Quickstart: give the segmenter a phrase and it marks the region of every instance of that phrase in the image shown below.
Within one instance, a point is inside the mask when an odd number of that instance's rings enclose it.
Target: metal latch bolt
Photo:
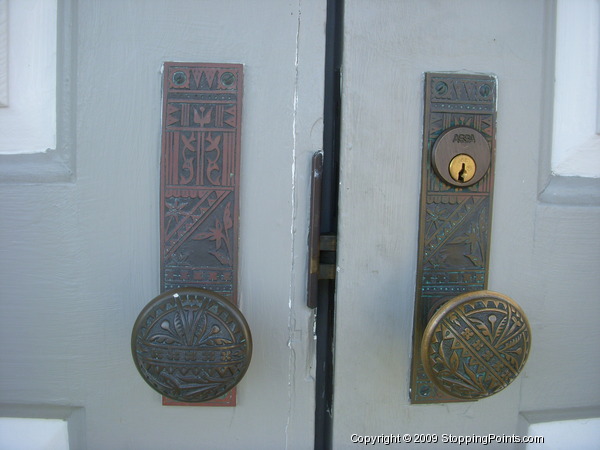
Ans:
[[[319,280],[331,280],[335,279],[336,273],[336,258],[337,236],[333,235],[320,235],[320,228],[321,193],[323,164],[323,152],[316,152],[313,157],[312,163],[311,196],[309,234],[308,276],[307,289],[307,306],[312,309],[317,307],[318,288]]]

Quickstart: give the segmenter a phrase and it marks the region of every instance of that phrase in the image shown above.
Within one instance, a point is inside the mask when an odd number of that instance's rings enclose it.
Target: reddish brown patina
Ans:
[[[167,62],[164,66],[161,178],[161,291],[184,287],[197,287],[217,292],[237,305],[237,278],[240,150],[243,76],[243,66],[238,64],[184,63]],[[235,389],[221,398],[196,405],[209,406],[234,406],[236,402]],[[163,405],[191,405],[174,401],[163,397]]]

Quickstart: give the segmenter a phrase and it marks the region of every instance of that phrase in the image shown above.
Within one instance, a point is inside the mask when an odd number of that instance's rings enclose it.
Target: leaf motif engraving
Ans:
[[[224,211],[223,220],[225,230],[230,230],[233,226],[233,222],[231,216],[231,202],[229,202],[226,207]]]
[[[186,337],[185,332],[180,313],[176,312],[173,320],[174,322],[175,328],[178,334],[182,341],[186,342]]]
[[[197,325],[195,331],[195,343],[202,343],[202,336],[205,334],[207,325],[207,318],[206,314],[201,314],[199,318],[198,317]]]
[[[215,250],[207,252],[212,255],[223,265],[231,265],[231,237],[229,232],[233,227],[233,223],[231,215],[231,202],[228,202],[223,211],[223,218],[222,222],[219,218],[215,218],[214,227],[210,227],[208,231],[198,233],[191,238],[195,240],[207,240],[215,242]],[[224,248],[222,248],[224,243]]]
[[[489,324],[485,320],[481,320],[477,317],[471,316],[469,318],[471,322],[475,327],[481,334],[482,336],[488,338],[489,341],[492,341],[493,339]]]
[[[469,368],[467,364],[464,365],[464,370],[467,375],[473,384],[478,384],[478,379],[474,371]]]
[[[457,372],[459,367],[459,359],[458,355],[455,350],[451,355],[450,360],[450,364],[453,371],[453,372]]]
[[[178,198],[173,199],[167,199],[165,202],[166,210],[165,215],[165,219],[166,223],[165,228],[168,232],[175,226],[183,219],[189,217],[190,214],[183,209],[188,206],[188,202]]]
[[[163,334],[156,334],[149,337],[150,341],[159,343],[172,344],[176,342],[176,341],[177,340],[170,336]]]
[[[507,352],[515,352],[520,353],[521,349],[521,342],[523,338],[524,337],[522,333],[519,333],[513,338],[504,344],[504,346],[503,350]],[[514,348],[517,347],[516,349]]]
[[[519,364],[518,360],[511,355],[507,353],[505,353],[504,356],[507,362],[514,368],[518,368],[520,364]]]

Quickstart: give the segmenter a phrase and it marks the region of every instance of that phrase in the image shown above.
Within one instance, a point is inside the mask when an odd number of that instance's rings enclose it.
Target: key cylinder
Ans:
[[[470,181],[475,174],[476,170],[476,165],[475,161],[471,156],[464,154],[459,154],[452,159],[449,165],[449,171],[452,178],[456,181],[462,183],[466,183]]]
[[[491,148],[485,136],[479,131],[471,127],[463,126],[455,126],[444,130],[435,141],[432,152],[432,165],[437,175],[447,184],[462,188],[473,185],[481,180],[489,169],[491,158]]]

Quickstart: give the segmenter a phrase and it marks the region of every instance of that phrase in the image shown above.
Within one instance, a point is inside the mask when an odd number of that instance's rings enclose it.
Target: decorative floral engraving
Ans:
[[[474,294],[466,294],[471,298],[448,311],[441,311],[441,318],[434,317],[432,321],[435,326],[429,333],[425,332],[424,350],[423,359],[426,372],[441,390],[455,397],[466,399],[475,399],[488,396],[504,388],[518,375],[528,356],[530,345],[530,329],[519,307],[496,294],[485,290],[485,295],[478,297]]]
[[[422,334],[435,312],[455,296],[486,289],[492,200],[496,94],[496,80],[489,76],[466,76],[462,74],[426,74],[425,138],[423,142],[423,177],[419,242],[419,263],[415,309],[415,335],[411,379],[411,399],[413,403],[434,403],[458,401],[457,397],[450,395],[431,380],[432,373],[425,373],[425,365],[429,365],[429,354],[422,352]],[[474,131],[457,135],[457,139],[471,140],[471,135],[482,134],[491,149],[489,170],[475,184],[461,187],[447,181],[434,169],[435,157],[433,150],[442,133],[454,127],[467,127]],[[473,366],[474,356],[468,352],[480,353],[483,361],[489,360],[493,368],[495,353],[486,350],[485,341],[479,336],[465,338],[459,333],[479,333],[476,326],[472,324],[458,330],[460,339],[466,339],[473,344],[469,349],[459,349],[455,343],[461,340],[453,337],[450,325],[436,331],[434,344],[438,366],[446,370],[443,375],[453,377],[467,386],[466,390],[478,389],[479,384],[486,388],[486,380],[478,375],[479,365]],[[450,337],[445,336],[446,331],[451,333]]]
[[[243,93],[243,66],[239,64],[165,62],[163,74],[164,102],[162,116],[160,233],[161,239],[161,265],[160,284],[161,292],[192,287],[205,289],[237,302],[237,269],[236,265],[239,206],[242,101]],[[181,300],[181,309],[174,301],[169,303],[171,314],[160,319],[137,345],[141,352],[138,367],[152,386],[170,399],[187,397],[186,402],[204,401],[221,389],[221,382],[232,373],[243,373],[245,366],[238,365],[241,346],[227,331],[220,313],[192,306]],[[234,390],[227,395],[205,405],[235,406]],[[169,400],[163,399],[163,404],[176,404]]]
[[[215,242],[215,250],[207,253],[212,255],[222,264],[227,265],[231,265],[231,242],[230,231],[233,227],[233,222],[231,216],[231,203],[228,203],[224,210],[222,222],[219,218],[215,218],[215,226],[210,228],[208,232],[202,232],[195,235],[192,239],[197,240],[203,240],[208,239]],[[225,245],[224,249],[221,249],[223,242]]]
[[[156,390],[167,397],[184,402],[201,402],[217,398],[230,390],[243,376],[249,364],[251,355],[251,340],[248,327],[238,310],[225,299],[211,292],[188,288],[163,294],[150,303],[140,315],[134,327],[132,342],[135,362],[144,379]]]

